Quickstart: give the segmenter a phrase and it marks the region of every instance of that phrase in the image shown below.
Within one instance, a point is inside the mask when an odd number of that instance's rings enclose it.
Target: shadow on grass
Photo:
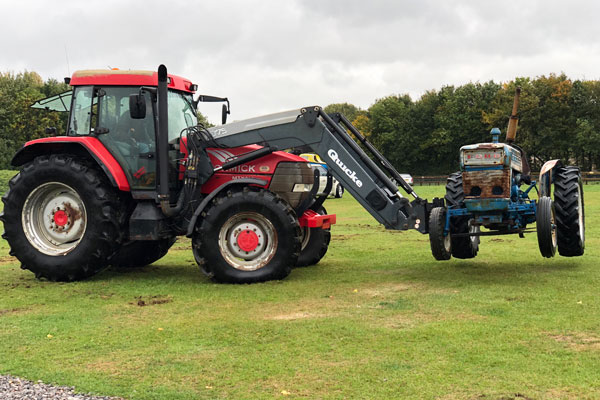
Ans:
[[[528,285],[535,282],[541,283],[555,279],[557,275],[566,278],[573,272],[577,273],[582,270],[582,264],[572,259],[547,260],[520,262],[517,255],[514,261],[477,261],[457,260],[435,263],[433,267],[431,262],[412,264],[410,268],[398,271],[399,275],[405,278],[441,286],[452,286],[468,284],[489,285]]]
[[[163,264],[159,262],[145,267],[133,268],[121,268],[111,267],[99,274],[89,280],[102,281],[106,280],[123,282],[130,281],[166,281],[171,282],[179,281],[198,284],[212,284],[213,282],[201,272],[201,270],[195,265],[183,265]]]

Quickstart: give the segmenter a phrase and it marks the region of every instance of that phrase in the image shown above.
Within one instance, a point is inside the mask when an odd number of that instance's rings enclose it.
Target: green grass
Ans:
[[[18,171],[8,170],[0,170],[0,194],[3,194],[8,188],[8,182],[17,172]]]
[[[479,256],[474,260],[437,262],[431,256],[427,237],[415,232],[385,231],[350,197],[327,201],[326,208],[338,215],[329,252],[318,266],[296,269],[285,281],[251,285],[216,285],[205,278],[195,266],[188,239],[180,240],[165,258],[150,267],[126,272],[108,270],[84,282],[65,284],[38,281],[9,256],[6,242],[0,243],[0,372],[76,387],[80,390],[135,399],[258,398],[320,398],[565,399],[600,398],[600,310],[598,296],[600,280],[598,241],[600,186],[586,186],[587,246],[585,257],[544,259],[539,255],[536,236],[483,238]],[[417,187],[419,193],[428,198],[444,193],[441,187]]]

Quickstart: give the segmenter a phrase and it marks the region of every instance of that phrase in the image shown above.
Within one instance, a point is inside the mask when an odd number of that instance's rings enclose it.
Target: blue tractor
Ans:
[[[463,146],[460,150],[460,172],[453,173],[448,178],[446,187],[445,206],[432,208],[429,218],[429,234],[432,253],[436,260],[447,260],[453,257],[463,259],[473,258],[477,255],[481,236],[517,234],[522,238],[525,233],[537,231],[538,242],[541,255],[549,258],[554,256],[557,249],[560,255],[569,257],[583,255],[585,246],[585,222],[583,188],[579,167],[564,166],[560,160],[547,161],[543,166],[537,182],[531,180],[530,170],[525,152],[514,143],[518,121],[517,114],[520,92],[517,87],[505,143],[499,143],[500,130],[495,128],[491,130],[492,142]],[[533,189],[538,193],[538,200],[529,197]],[[536,228],[527,228],[535,222]]]

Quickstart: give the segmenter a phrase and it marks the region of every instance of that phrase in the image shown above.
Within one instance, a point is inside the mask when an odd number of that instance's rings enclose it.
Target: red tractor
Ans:
[[[24,269],[32,271],[37,277],[57,281],[71,281],[89,277],[110,265],[127,267],[147,265],[163,257],[180,234],[191,237],[195,259],[205,273],[218,282],[247,283],[287,277],[292,267],[315,264],[325,255],[330,239],[330,226],[335,223],[335,215],[328,215],[323,207],[324,196],[315,196],[315,175],[305,160],[256,140],[252,144],[225,148],[214,141],[214,134],[198,123],[196,109],[198,101],[225,101],[223,125],[230,107],[227,99],[208,96],[193,97],[197,87],[187,79],[167,74],[165,67],[157,72],[142,71],[98,70],[77,71],[67,80],[73,91],[35,103],[35,107],[69,112],[67,135],[29,141],[14,157],[11,163],[21,170],[10,182],[10,190],[3,196],[5,238]]]

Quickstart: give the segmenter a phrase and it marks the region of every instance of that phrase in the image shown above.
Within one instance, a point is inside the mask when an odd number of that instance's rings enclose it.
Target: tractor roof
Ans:
[[[130,70],[124,70],[106,69],[104,70],[80,70],[74,72],[70,81],[70,86],[95,85],[139,86],[157,86],[158,80],[158,75],[156,71]],[[171,89],[179,90],[191,93],[195,93],[195,88],[192,87],[192,82],[184,78],[169,74],[168,77],[168,87]]]

